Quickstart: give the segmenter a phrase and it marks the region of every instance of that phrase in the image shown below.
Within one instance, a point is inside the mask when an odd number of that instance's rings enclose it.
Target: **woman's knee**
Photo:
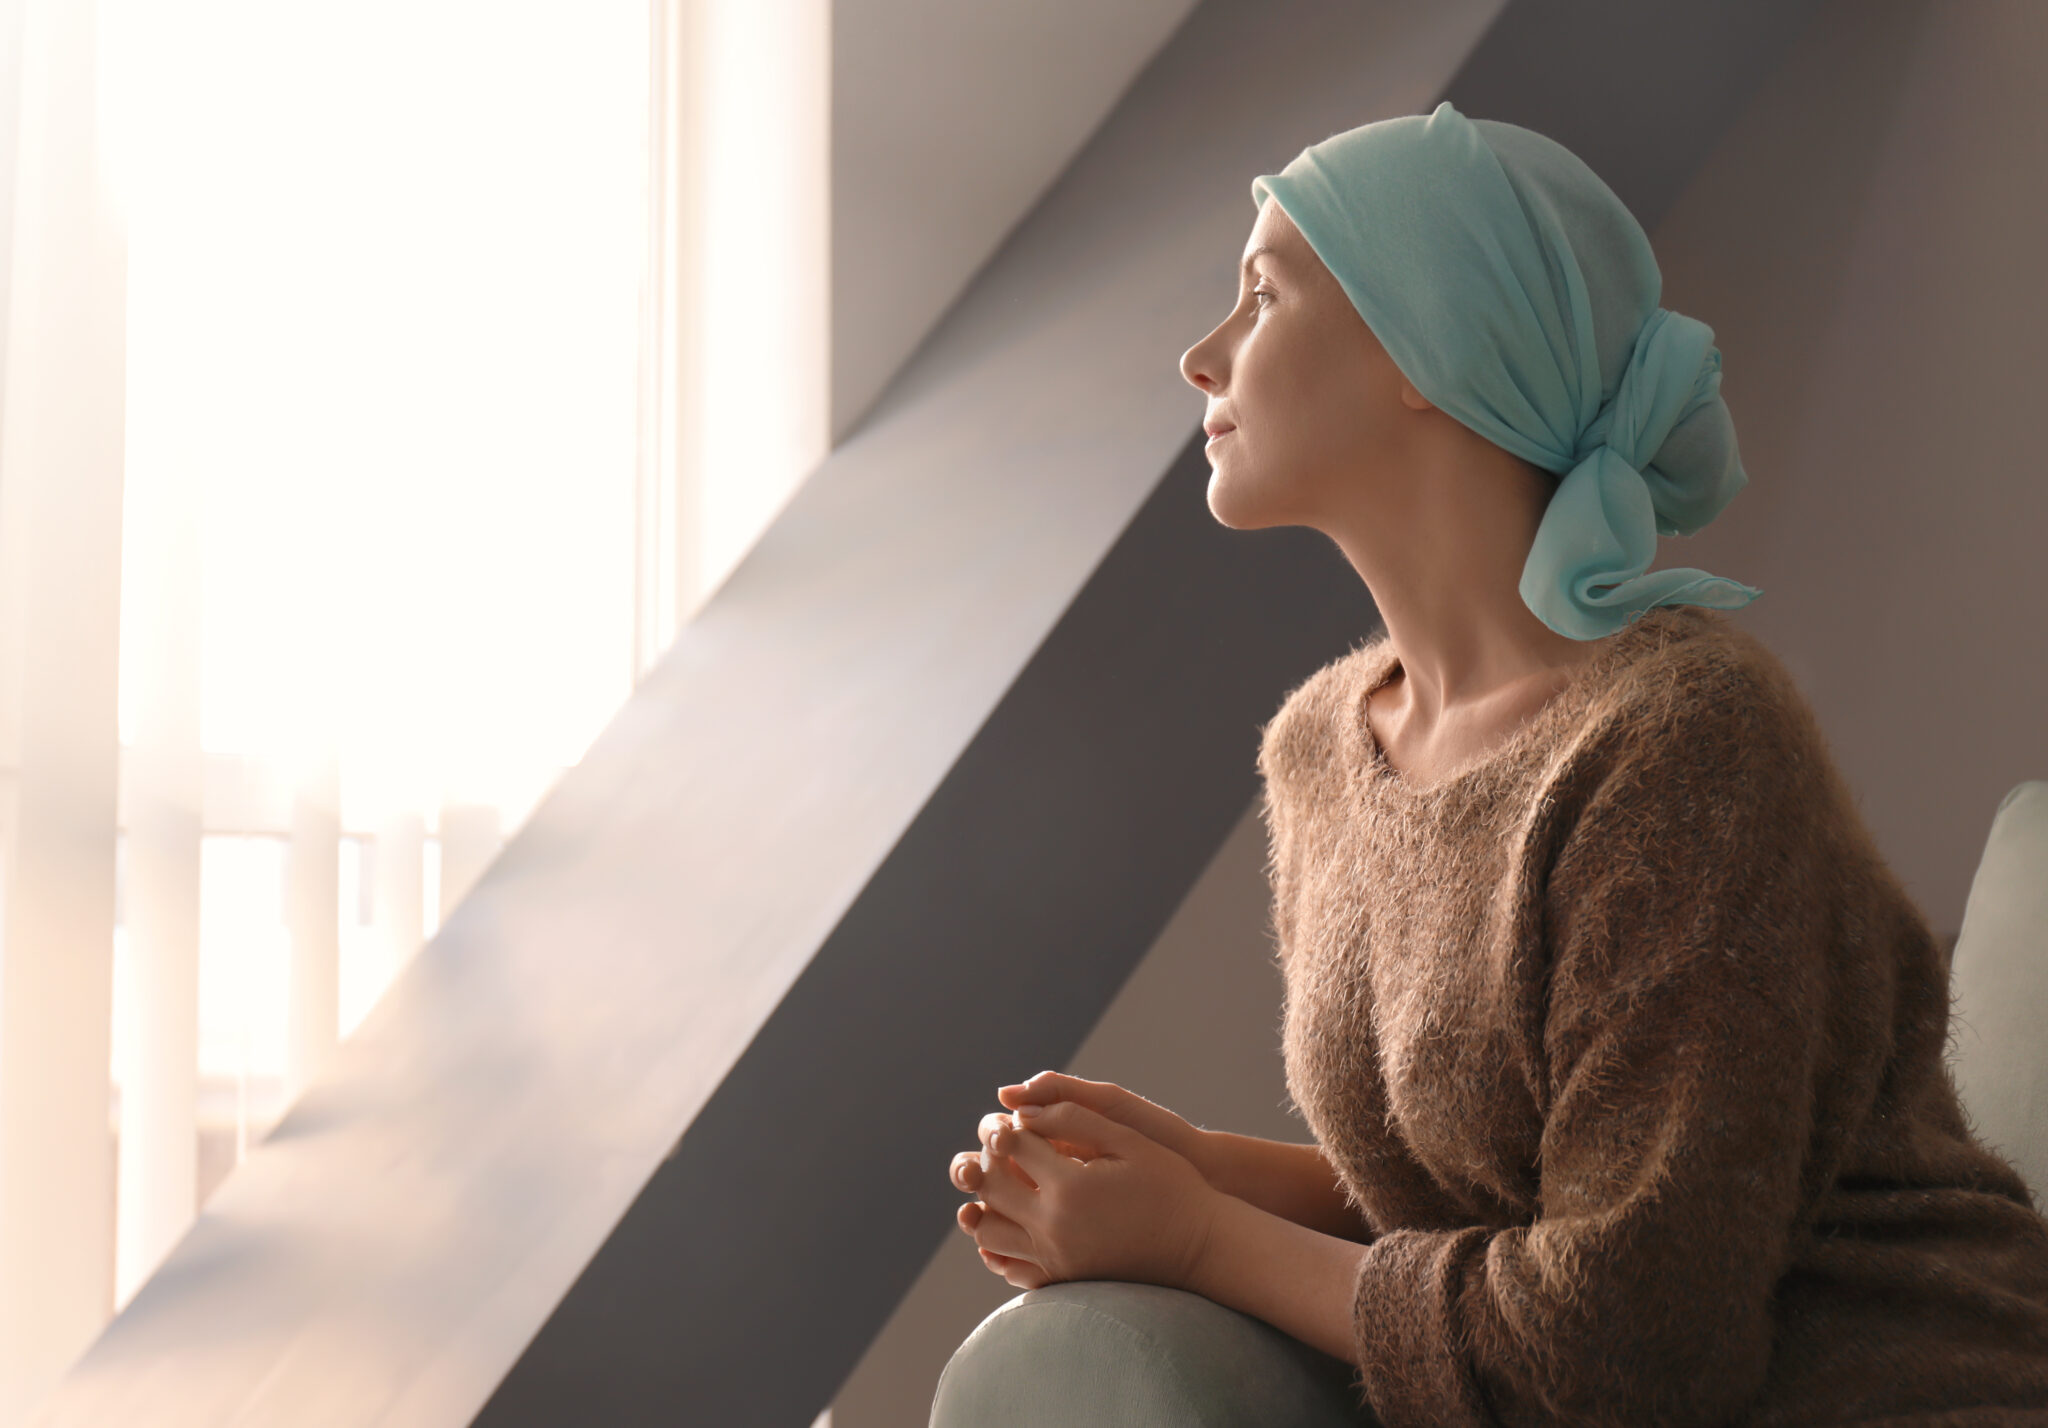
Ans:
[[[1350,1368],[1254,1318],[1182,1290],[1112,1281],[1078,1281],[1052,1285],[1014,1297],[985,1319],[957,1350],[939,1379],[930,1428],[1109,1428],[1227,1428],[1256,1423],[1265,1428],[1351,1428],[1372,1422],[1359,1408]]]

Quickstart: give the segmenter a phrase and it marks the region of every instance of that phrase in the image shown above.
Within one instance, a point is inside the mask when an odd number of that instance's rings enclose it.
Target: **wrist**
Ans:
[[[1198,1248],[1188,1269],[1183,1287],[1218,1302],[1225,1302],[1237,1247],[1246,1228],[1242,1216],[1260,1214],[1256,1207],[1223,1191],[1212,1188],[1202,1201]]]
[[[1201,1246],[1182,1287],[1216,1303],[1260,1319],[1307,1344],[1339,1359],[1354,1359],[1355,1303],[1367,1247],[1305,1227],[1247,1201],[1214,1191],[1205,1205]]]
[[[1181,1143],[1173,1148],[1193,1165],[1212,1186],[1216,1183],[1220,1157],[1218,1153],[1220,1134],[1189,1125],[1188,1131],[1181,1139]]]
[[[1210,1287],[1216,1280],[1218,1261],[1226,1252],[1225,1245],[1232,1227],[1229,1223],[1230,1206],[1243,1203],[1212,1187],[1206,1187],[1197,1201],[1194,1233],[1188,1261],[1184,1264],[1178,1287],[1211,1298]]]
[[[1195,1153],[1186,1155],[1197,1167],[1212,1187],[1226,1195],[1247,1198],[1243,1193],[1246,1179],[1243,1153],[1248,1143],[1247,1139],[1230,1132],[1201,1130],[1196,1132]]]

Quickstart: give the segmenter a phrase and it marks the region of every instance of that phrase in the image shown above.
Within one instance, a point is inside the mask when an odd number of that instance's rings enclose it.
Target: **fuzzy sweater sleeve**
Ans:
[[[1529,1056],[1542,1114],[1536,1217],[1526,1226],[1391,1231],[1368,1249],[1352,1301],[1357,1355],[1371,1405],[1387,1426],[1723,1424],[1762,1388],[1773,1339],[1772,1292],[1788,1263],[1815,1140],[1815,1086],[1828,1050],[1832,906],[1829,828],[1840,792],[1804,703],[1752,670],[1675,670],[1564,766],[1538,811],[1531,839],[1551,846],[1528,858],[1517,893],[1544,934],[1549,992]]]

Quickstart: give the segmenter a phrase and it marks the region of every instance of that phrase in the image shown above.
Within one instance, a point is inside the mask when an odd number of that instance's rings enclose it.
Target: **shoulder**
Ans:
[[[1639,656],[1622,667],[1601,701],[1606,735],[1642,752],[1663,748],[1681,754],[1687,744],[1675,736],[1721,742],[1781,744],[1806,740],[1818,733],[1811,709],[1783,661],[1757,636],[1717,609],[1683,606],[1647,641]]]
[[[1326,664],[1288,691],[1277,711],[1262,728],[1258,767],[1269,787],[1295,787],[1327,776],[1332,767],[1343,757],[1348,731],[1346,722],[1375,672],[1387,665],[1391,656],[1391,643],[1383,631]]]
[[[1734,1006],[1756,1008],[1756,988],[1791,994],[1829,976],[1830,959],[1848,956],[1880,926],[1903,916],[1903,891],[1888,874],[1809,705],[1777,654],[1720,612],[1702,611],[1668,627],[1609,680],[1537,803],[1527,833],[1524,889],[1535,900],[1554,951],[1553,1005],[1577,1004],[1557,1024],[1575,1036],[1598,1034],[1596,1010],[1611,991],[1640,998],[1647,979],[1683,976],[1696,988],[1718,984]]]
[[[1670,608],[1643,636],[1632,657],[1619,665],[1590,697],[1575,739],[1557,765],[1558,801],[1568,804],[1594,800],[1631,806],[1646,822],[1664,816],[1689,820],[1766,809],[1818,817],[1843,797],[1818,719],[1786,666],[1770,647],[1723,612],[1686,605]]]

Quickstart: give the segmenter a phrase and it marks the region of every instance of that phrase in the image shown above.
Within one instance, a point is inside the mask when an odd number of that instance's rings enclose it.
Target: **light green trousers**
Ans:
[[[1376,1419],[1362,1405],[1352,1368],[1257,1319],[1187,1291],[1126,1282],[1072,1280],[1025,1292],[991,1313],[956,1351],[939,1378],[929,1428],[1375,1428]]]

